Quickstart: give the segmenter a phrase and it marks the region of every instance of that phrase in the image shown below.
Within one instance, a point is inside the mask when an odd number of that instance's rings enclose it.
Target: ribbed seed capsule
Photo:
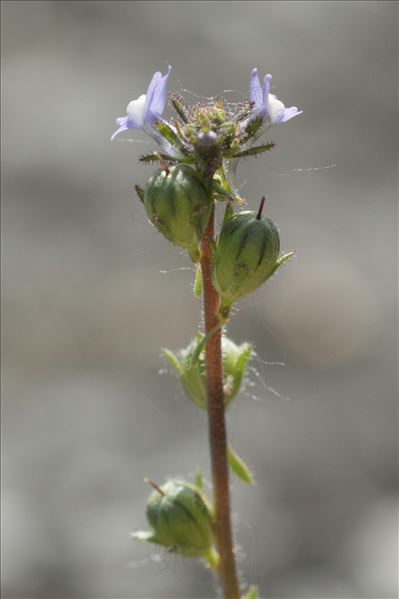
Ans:
[[[198,262],[199,256],[199,243],[210,216],[212,204],[208,193],[198,173],[188,165],[183,164],[157,170],[149,179],[144,190],[144,203],[149,219],[160,232],[172,243],[188,250],[193,260]]]
[[[134,537],[162,545],[169,551],[189,557],[207,557],[211,554],[214,543],[214,524],[212,510],[206,497],[200,489],[194,485],[183,481],[171,479],[163,487],[158,487],[151,482],[155,489],[150,496],[147,505],[147,518],[154,532],[150,533],[139,532],[134,534]]]
[[[259,288],[273,273],[276,268],[280,247],[279,236],[276,226],[268,217],[261,217],[263,199],[259,212],[246,211],[235,214],[223,224],[213,256],[213,267],[212,276],[213,284],[221,296],[220,314],[227,317],[230,308],[234,302]]]

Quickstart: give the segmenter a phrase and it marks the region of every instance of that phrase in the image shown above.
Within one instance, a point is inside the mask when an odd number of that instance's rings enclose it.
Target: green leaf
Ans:
[[[259,599],[258,588],[254,586],[251,586],[248,590],[243,599]]]
[[[277,145],[273,142],[268,142],[270,143],[260,145],[249,148],[249,149],[238,152],[232,157],[235,158],[242,158],[247,157],[254,156],[267,152],[271,150],[276,147],[274,146]]]
[[[248,484],[254,484],[254,480],[251,472],[248,467],[245,463],[232,448],[229,444],[227,449],[228,457],[228,462],[231,469],[238,478],[244,482]]]
[[[196,269],[194,282],[193,289],[193,293],[195,297],[201,297],[203,288],[203,284],[202,273],[201,269],[199,265],[197,265]]]

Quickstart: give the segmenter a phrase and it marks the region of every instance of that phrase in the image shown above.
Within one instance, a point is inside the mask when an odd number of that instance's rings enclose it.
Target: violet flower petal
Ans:
[[[250,84],[250,100],[254,103],[254,107],[257,108],[261,107],[263,104],[263,97],[257,68],[254,68],[251,73]]]
[[[283,118],[281,122],[286,122],[294,117],[303,113],[303,111],[299,111],[297,107],[293,106],[294,107],[287,108],[285,109]]]
[[[168,79],[170,74],[171,68],[169,64],[168,71],[159,81],[154,91],[153,96],[151,102],[149,106],[149,111],[157,115],[162,115],[165,107],[166,102],[167,92]]]

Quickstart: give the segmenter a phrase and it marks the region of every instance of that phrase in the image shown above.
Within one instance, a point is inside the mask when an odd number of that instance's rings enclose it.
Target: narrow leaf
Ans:
[[[237,152],[234,156],[234,158],[242,158],[247,157],[254,156],[267,152],[271,150],[276,147],[274,146],[277,145],[273,142],[269,142],[269,143],[256,146],[247,149],[240,152]]]
[[[199,265],[197,265],[195,273],[195,276],[193,288],[193,293],[195,297],[201,297],[203,288],[203,282],[202,273],[201,269]]]
[[[254,484],[254,480],[251,472],[248,467],[245,463],[232,448],[229,444],[227,449],[228,455],[228,462],[231,469],[238,478],[244,482],[248,484]]]
[[[243,598],[244,599],[259,599],[258,588],[254,586],[251,586]]]

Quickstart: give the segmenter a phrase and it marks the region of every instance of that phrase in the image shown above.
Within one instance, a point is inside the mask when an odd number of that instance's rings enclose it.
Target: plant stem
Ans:
[[[207,341],[205,352],[207,380],[209,437],[211,458],[216,529],[216,544],[220,557],[220,562],[217,570],[223,590],[225,599],[240,599],[240,594],[233,545],[230,508],[229,475],[227,459],[227,437],[226,433],[222,365],[221,338],[221,329],[218,329]],[[205,326],[205,335],[219,324],[217,314],[219,296],[212,284],[211,274],[212,264],[212,244],[214,233],[215,207],[213,206],[212,212],[201,242],[201,265],[203,280],[203,291]]]

